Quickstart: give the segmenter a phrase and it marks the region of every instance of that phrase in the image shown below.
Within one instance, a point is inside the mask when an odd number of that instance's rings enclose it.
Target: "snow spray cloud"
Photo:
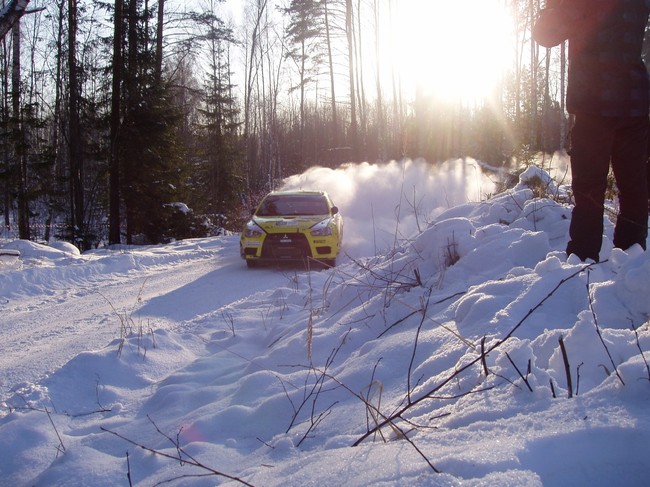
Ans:
[[[373,256],[394,248],[426,228],[431,221],[444,210],[462,204],[481,200],[494,191],[494,184],[481,170],[478,163],[471,159],[457,159],[433,166],[420,159],[398,161],[382,164],[347,164],[335,169],[313,167],[302,174],[289,177],[284,182],[282,190],[326,190],[339,208],[344,218],[344,236],[343,251],[354,258]]]

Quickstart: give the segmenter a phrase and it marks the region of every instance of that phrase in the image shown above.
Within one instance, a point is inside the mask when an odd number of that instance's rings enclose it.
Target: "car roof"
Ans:
[[[293,190],[289,191],[272,191],[268,196],[290,196],[311,195],[321,195],[325,196],[327,194],[325,191],[303,190]]]

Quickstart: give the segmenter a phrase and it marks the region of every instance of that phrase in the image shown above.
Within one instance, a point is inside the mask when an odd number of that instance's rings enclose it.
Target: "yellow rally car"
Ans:
[[[294,261],[303,262],[315,259],[328,266],[334,266],[341,247],[343,224],[342,216],[325,191],[280,191],[269,193],[261,202],[242,231],[240,242],[240,254],[250,268],[264,262]]]

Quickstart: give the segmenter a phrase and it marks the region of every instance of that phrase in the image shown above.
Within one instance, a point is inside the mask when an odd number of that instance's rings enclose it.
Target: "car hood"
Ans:
[[[316,224],[331,217],[324,215],[319,215],[315,216],[276,217],[253,217],[253,221],[265,231],[268,233],[281,233],[302,231],[307,230]]]

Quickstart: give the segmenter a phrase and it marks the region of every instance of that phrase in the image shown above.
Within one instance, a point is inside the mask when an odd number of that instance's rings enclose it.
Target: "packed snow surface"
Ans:
[[[290,266],[247,269],[239,254],[238,235],[181,241],[159,246],[104,248],[83,253],[68,245],[3,240],[2,248],[20,250],[20,259],[0,263],[0,486],[164,485],[349,486],[646,486],[650,475],[650,254],[637,247],[624,251],[613,249],[611,216],[607,217],[601,263],[583,263],[564,254],[571,209],[558,176],[531,166],[515,187],[500,194],[473,161],[458,161],[434,168],[416,161],[380,165],[349,165],[336,170],[317,168],[285,181],[285,188],[326,189],[345,217],[345,252],[335,269],[310,271]]]

